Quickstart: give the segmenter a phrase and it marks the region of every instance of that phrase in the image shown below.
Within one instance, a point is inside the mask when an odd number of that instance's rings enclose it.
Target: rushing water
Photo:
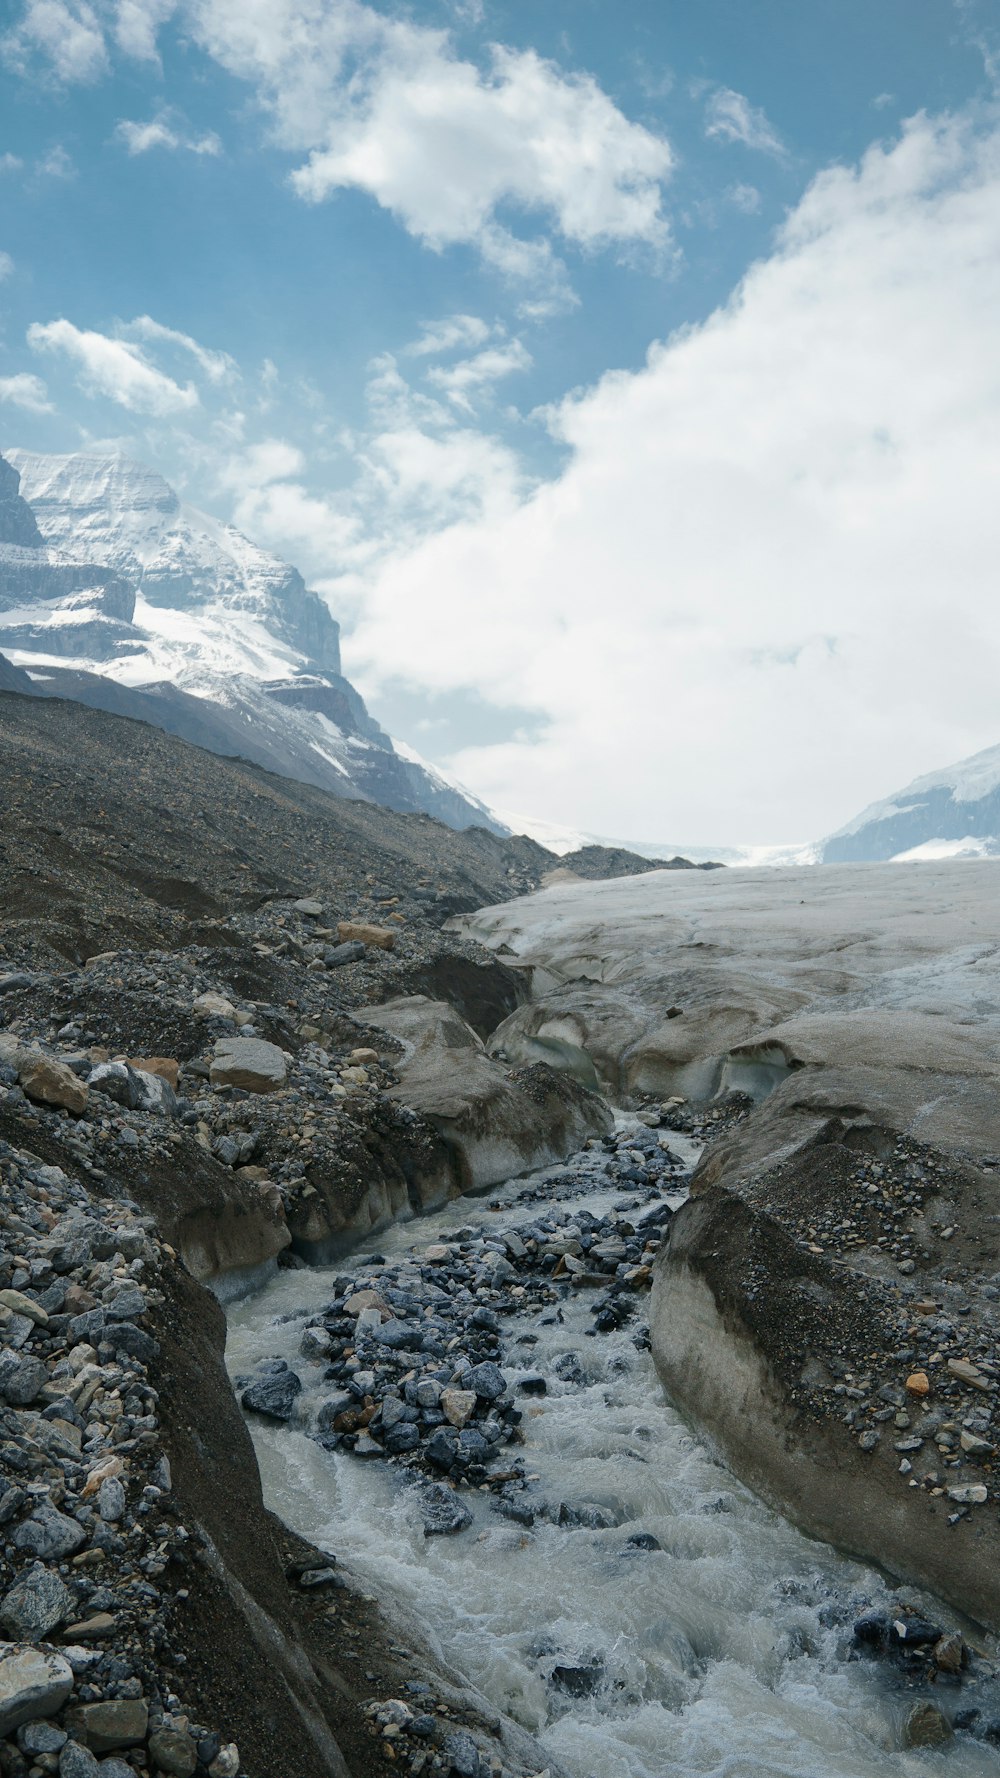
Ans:
[[[564,1302],[560,1320],[536,1307],[506,1321],[504,1370],[514,1383],[525,1372],[546,1375],[548,1394],[525,1402],[523,1457],[542,1498],[608,1505],[621,1522],[612,1530],[569,1529],[537,1520],[530,1530],[496,1519],[488,1495],[465,1491],[476,1522],[458,1537],[425,1538],[400,1467],[325,1451],[302,1430],[254,1421],[253,1431],[268,1504],[299,1533],[334,1551],[385,1601],[405,1600],[451,1664],[537,1737],[549,1755],[583,1778],[989,1778],[1000,1774],[1000,1750],[959,1734],[946,1749],[899,1751],[901,1725],[917,1696],[900,1677],[848,1656],[852,1618],[862,1609],[894,1599],[878,1577],[802,1536],[740,1486],[666,1401],[648,1353],[637,1351],[630,1328],[593,1338],[586,1291]],[[304,1376],[306,1413],[321,1372],[297,1356],[303,1323],[331,1300],[333,1277],[364,1266],[365,1248],[334,1270],[288,1271],[230,1311],[228,1360],[233,1373],[248,1372],[260,1358],[285,1356]],[[520,1197],[538,1187],[538,1179],[508,1185],[498,1214],[478,1200],[457,1200],[439,1214],[384,1231],[367,1249],[395,1259],[464,1224],[495,1232],[530,1216]],[[572,1201],[572,1210],[606,1211],[628,1195],[605,1186]],[[946,1710],[975,1701],[1000,1717],[1000,1701],[963,1689],[939,1698]],[[560,1381],[553,1365],[571,1349],[584,1367],[583,1385]],[[653,1534],[663,1549],[642,1550],[627,1543],[639,1531]]]

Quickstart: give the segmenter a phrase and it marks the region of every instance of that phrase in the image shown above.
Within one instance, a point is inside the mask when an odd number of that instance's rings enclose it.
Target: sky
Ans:
[[[506,815],[629,840],[759,846],[819,838],[907,780],[1000,741],[1000,343],[1000,13],[973,0],[411,0],[9,0],[0,13],[0,449],[119,448],[158,468],[186,497],[297,564],[344,625],[344,666],[385,726]]]

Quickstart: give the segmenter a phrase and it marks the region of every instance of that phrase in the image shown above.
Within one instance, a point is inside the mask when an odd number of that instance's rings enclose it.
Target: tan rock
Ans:
[[[80,1706],[71,1712],[67,1724],[73,1734],[95,1753],[106,1753],[118,1748],[139,1744],[145,1740],[148,1724],[148,1707],[144,1699],[130,1700],[110,1700]]]
[[[947,1363],[947,1368],[950,1374],[960,1380],[985,1392],[990,1390],[992,1386],[991,1381],[969,1360],[948,1358]]]
[[[389,1315],[391,1312],[384,1300],[375,1289],[365,1288],[355,1292],[346,1299],[344,1305],[344,1314],[356,1318],[364,1309],[375,1308]]]
[[[26,1095],[37,1102],[53,1105],[80,1115],[88,1104],[88,1088],[66,1065],[48,1058],[39,1056],[27,1058],[19,1071],[19,1081]]]
[[[350,1051],[349,1062],[356,1065],[376,1065],[379,1060],[378,1052],[372,1048],[361,1047]]]
[[[914,1371],[907,1377],[905,1386],[908,1393],[918,1397],[927,1396],[930,1392],[931,1384],[925,1371]]]
[[[396,934],[387,928],[356,922],[339,922],[337,929],[338,943],[359,942],[369,946],[390,950],[394,948]]]
[[[477,1399],[475,1391],[447,1387],[442,1393],[440,1400],[440,1407],[449,1423],[460,1430],[465,1427],[474,1412]]]
[[[950,1726],[937,1706],[926,1701],[914,1705],[906,1721],[903,1734],[904,1745],[911,1748],[943,1745],[951,1736]]]
[[[48,1316],[45,1310],[36,1302],[16,1290],[8,1288],[0,1291],[0,1305],[10,1309],[12,1313],[26,1317],[40,1327],[48,1324]]]
[[[235,1008],[231,1002],[220,994],[209,991],[198,996],[193,1003],[193,1010],[196,1015],[207,1018],[212,1017],[218,1017],[233,1019],[235,1015]]]
[[[176,1092],[178,1085],[180,1064],[176,1059],[155,1056],[142,1058],[125,1058],[131,1067],[164,1079]]]

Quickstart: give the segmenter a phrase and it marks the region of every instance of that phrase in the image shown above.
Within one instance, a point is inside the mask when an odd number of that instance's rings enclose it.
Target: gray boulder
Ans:
[[[210,1069],[211,1085],[218,1087],[237,1087],[255,1093],[269,1093],[284,1086],[287,1076],[287,1066],[284,1054],[277,1046],[262,1039],[250,1038],[219,1039]]]
[[[73,1684],[73,1674],[69,1663],[60,1655],[14,1644],[0,1644],[0,1736],[7,1736],[23,1724],[55,1715],[69,1698]]]

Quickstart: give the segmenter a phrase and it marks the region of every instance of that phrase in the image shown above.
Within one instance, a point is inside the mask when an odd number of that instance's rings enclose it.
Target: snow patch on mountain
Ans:
[[[1000,856],[1000,746],[993,746],[957,763],[918,778],[892,795],[867,807],[857,817],[823,842],[820,855],[823,862],[834,862]]]

